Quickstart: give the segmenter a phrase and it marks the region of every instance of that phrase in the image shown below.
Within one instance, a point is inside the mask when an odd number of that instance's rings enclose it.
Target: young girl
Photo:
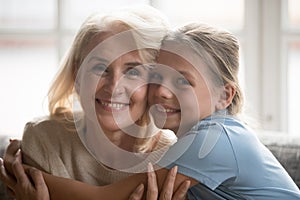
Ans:
[[[194,179],[198,183],[188,191],[188,199],[300,199],[300,191],[284,169],[267,148],[257,139],[256,134],[245,125],[238,117],[242,107],[243,99],[238,80],[239,58],[239,46],[237,40],[230,33],[197,23],[187,25],[165,38],[158,59],[159,66],[154,69],[151,78],[152,84],[149,89],[149,103],[153,106],[151,110],[157,125],[165,118],[164,128],[168,128],[177,132],[177,136],[182,136],[176,144],[172,146],[161,161],[160,165],[178,166],[178,172]]]
[[[238,114],[241,110],[242,102],[242,96],[237,77],[239,65],[238,59],[239,47],[236,38],[227,32],[199,24],[190,24],[165,38],[158,59],[159,65],[153,69],[151,74],[148,100],[151,107],[150,110],[157,124],[174,131],[180,138],[169,150],[159,163],[160,166],[169,168],[174,165],[178,165],[178,172],[174,188],[178,187],[180,181],[189,178],[193,185],[188,192],[188,199],[300,199],[300,191],[287,173],[267,148],[263,146],[252,131],[238,119]],[[105,187],[93,187],[80,183],[69,183],[68,192],[76,192],[84,197],[91,198],[111,194],[111,198],[117,199],[123,197],[122,193],[133,185],[137,184],[145,178],[142,173]],[[69,180],[59,180],[44,173],[45,181],[52,184],[49,188],[53,193],[58,200],[65,190],[58,191]],[[159,189],[168,170],[160,168],[157,172],[158,185]],[[117,195],[113,192],[122,187]],[[89,191],[82,195],[82,189]]]

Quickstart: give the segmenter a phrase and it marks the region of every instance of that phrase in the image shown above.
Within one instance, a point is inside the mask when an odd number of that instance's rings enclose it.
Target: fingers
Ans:
[[[34,194],[32,195],[34,195],[40,200],[48,200],[50,199],[49,194],[48,188],[44,180],[43,175],[41,171],[36,169],[32,167],[26,170],[29,170],[28,174],[29,174],[32,180],[34,185],[34,190],[33,188]],[[140,198],[138,199],[133,199],[135,200],[139,200]],[[143,192],[142,193],[143,195]]]
[[[6,151],[5,153],[8,154],[14,155],[17,151],[17,150],[21,148],[21,140],[14,139],[10,139],[10,144],[7,146]]]
[[[6,187],[6,192],[8,195],[9,196],[15,198],[16,198],[16,196],[13,190],[8,187]]]
[[[36,189],[38,190],[43,189],[47,186],[45,182],[43,177],[42,172],[34,168],[29,168],[28,171],[29,169],[29,174],[34,184]]]
[[[18,149],[15,155],[15,159],[18,160],[19,163],[22,163],[22,158],[21,149]]]
[[[26,174],[22,165],[19,161],[19,160],[16,159],[13,163],[12,168],[13,168],[13,172],[17,180],[17,184],[18,183],[22,186],[27,186],[25,185],[31,184]]]
[[[15,198],[15,194],[13,190],[12,189],[16,184],[16,180],[8,174],[7,173],[4,166],[3,160],[4,159],[0,158],[0,179],[5,186],[6,190],[8,195],[14,198]]]
[[[172,199],[173,200],[182,200],[186,199],[186,195],[189,188],[191,184],[191,181],[187,180],[183,182],[179,187],[175,193]]]
[[[147,192],[146,196],[147,200],[157,200],[158,194],[158,188],[157,184],[156,175],[153,169],[153,167],[151,163],[149,163],[148,166],[148,185]]]
[[[172,198],[174,185],[176,177],[177,171],[177,166],[174,166],[168,173],[168,174],[164,182],[163,188],[160,195],[160,200],[171,200]]]
[[[144,188],[144,184],[140,184],[131,195],[129,198],[129,200],[141,200],[143,196]]]
[[[182,200],[186,199],[186,195],[192,181],[188,180],[187,180],[181,183],[175,193],[173,195],[173,191],[177,173],[178,168],[179,167],[175,166],[168,172],[168,174],[164,182],[164,184],[161,192],[160,193],[159,199],[162,200]],[[149,163],[148,168],[148,183],[147,196],[147,200],[157,200],[158,198],[158,187],[156,177],[156,175],[153,169],[153,167],[151,163]]]
[[[9,190],[15,186],[16,182],[16,181],[13,177],[8,174],[4,166],[3,160],[4,159],[0,158],[0,178],[3,183],[8,187],[8,191]]]
[[[9,174],[13,174],[12,168],[12,164],[15,158],[15,155],[18,150],[21,146],[21,141],[19,140],[10,140],[10,144],[7,147],[4,156],[4,162],[5,168]]]

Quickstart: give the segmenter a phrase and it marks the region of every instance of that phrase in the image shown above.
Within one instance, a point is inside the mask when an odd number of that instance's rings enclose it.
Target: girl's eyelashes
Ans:
[[[171,83],[172,81],[173,86],[178,87],[176,88],[181,88],[189,86],[193,86],[192,85],[186,78],[182,77],[177,77],[179,78],[173,77]],[[162,83],[164,79],[163,75],[160,75],[162,74],[156,72],[152,72],[149,77],[149,83],[153,83],[160,84]]]
[[[187,79],[183,78],[179,78],[176,80],[176,84],[180,86],[191,86],[191,84]]]

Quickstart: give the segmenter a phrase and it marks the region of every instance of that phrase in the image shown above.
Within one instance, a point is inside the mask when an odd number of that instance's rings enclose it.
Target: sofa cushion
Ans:
[[[267,145],[267,146],[278,160],[286,170],[292,178],[299,188],[300,188],[300,146],[298,145],[283,145],[273,144],[271,145]]]
[[[300,189],[300,135],[294,135],[284,134],[276,132],[259,132],[261,133],[257,135],[263,143],[267,146],[289,174]]]

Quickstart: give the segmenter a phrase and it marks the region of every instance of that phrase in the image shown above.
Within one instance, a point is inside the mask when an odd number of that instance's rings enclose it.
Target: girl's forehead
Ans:
[[[196,57],[189,56],[188,58],[185,58],[184,55],[180,55],[174,52],[172,52],[165,50],[161,50],[160,52],[157,60],[158,64],[160,64],[165,65],[174,69],[178,71],[186,71],[191,73],[195,73],[200,70],[200,68],[202,64]]]

